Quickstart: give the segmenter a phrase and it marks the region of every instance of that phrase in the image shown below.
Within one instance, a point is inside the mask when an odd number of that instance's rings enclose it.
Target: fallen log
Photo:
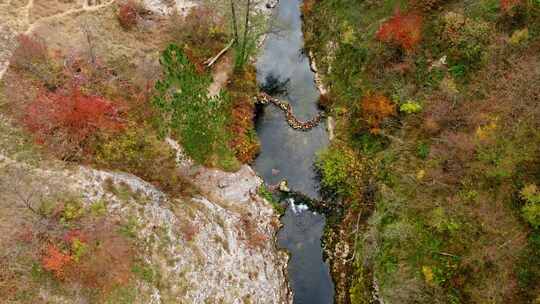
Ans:
[[[290,127],[296,130],[304,131],[308,131],[317,126],[320,122],[324,114],[321,112],[311,119],[307,121],[301,121],[296,118],[289,103],[286,102],[273,97],[267,94],[268,93],[260,92],[255,98],[259,103],[264,104],[273,104],[285,113],[286,119]]]
[[[210,58],[204,62],[207,68],[211,68],[214,63],[230,49],[234,44],[236,40],[234,39],[232,39],[227,46],[220,51],[216,56]]]

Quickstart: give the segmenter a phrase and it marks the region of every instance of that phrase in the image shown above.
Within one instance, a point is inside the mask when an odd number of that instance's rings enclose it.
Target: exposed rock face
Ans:
[[[145,256],[151,264],[159,267],[162,288],[155,286],[144,286],[152,298],[152,304],[164,300],[180,303],[204,303],[208,301],[215,303],[243,303],[248,300],[252,303],[289,303],[290,299],[284,273],[287,257],[285,253],[276,250],[274,238],[279,223],[271,206],[255,193],[261,182],[249,167],[245,166],[238,172],[233,174],[199,168],[196,180],[205,194],[193,198],[189,201],[173,201],[149,184],[131,175],[99,171],[81,167],[70,183],[86,195],[89,202],[104,196],[116,203],[109,205],[109,211],[118,216],[134,215],[140,226],[138,237],[145,246]],[[112,179],[115,184],[127,184],[135,192],[143,193],[149,201],[141,206],[129,201],[114,200],[103,188],[103,180]]]
[[[42,191],[55,191],[55,185],[65,185],[63,191],[81,194],[86,207],[100,201],[107,201],[107,217],[121,219],[129,217],[136,220],[136,236],[142,256],[149,265],[158,270],[160,280],[153,282],[137,281],[140,291],[138,303],[292,303],[285,277],[287,255],[275,247],[274,238],[280,223],[270,205],[255,193],[261,181],[249,167],[245,166],[239,171],[233,174],[201,168],[194,170],[205,194],[185,200],[173,200],[153,186],[130,174],[101,171],[83,167],[71,169],[33,168],[26,172],[35,178],[49,181]],[[126,197],[110,191],[110,185],[126,187],[135,195]],[[0,154],[0,172],[5,165],[27,167]],[[54,295],[53,303],[78,302],[76,298],[62,298]],[[43,295],[48,295],[48,290],[44,287]],[[44,300],[53,299],[49,294]]]
[[[166,15],[170,14],[176,11],[181,14],[184,14],[188,12],[190,8],[200,5],[201,0],[190,1],[188,0],[175,0],[171,1],[157,0],[144,0],[143,2],[146,8],[152,11],[157,14]]]

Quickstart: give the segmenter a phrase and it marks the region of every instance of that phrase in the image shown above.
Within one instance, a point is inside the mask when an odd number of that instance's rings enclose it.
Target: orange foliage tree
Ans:
[[[244,70],[240,71],[236,71],[234,76],[227,88],[230,93],[232,102],[231,111],[231,117],[229,127],[229,132],[236,135],[231,137],[229,145],[235,153],[237,159],[243,163],[249,163],[253,161],[260,149],[260,145],[258,139],[253,136],[255,110],[255,106],[252,101],[251,96],[255,95],[257,91],[256,74],[255,69],[251,66],[245,66]]]
[[[409,13],[403,14],[397,9],[392,17],[381,25],[376,35],[378,40],[389,43],[393,43],[403,48],[404,50],[409,51],[415,48],[421,40],[422,36],[422,16],[415,13]]]
[[[301,9],[302,15],[305,16],[309,15],[313,10],[315,4],[315,0],[304,0]]]
[[[117,17],[120,24],[124,29],[130,29],[137,25],[137,19],[139,15],[139,12],[141,9],[138,4],[131,0],[127,1],[127,2],[120,4],[117,14]]]
[[[50,244],[47,248],[45,254],[42,259],[42,265],[45,270],[50,271],[58,278],[60,279],[64,277],[65,268],[71,261],[71,256],[62,252],[54,245]]]
[[[510,12],[512,9],[513,8],[521,3],[521,0],[500,0],[500,5],[501,9],[505,12]]]
[[[70,156],[70,154],[84,150],[87,141],[101,132],[117,132],[123,128],[119,108],[109,101],[100,96],[86,96],[78,86],[64,92],[43,92],[26,108],[26,113],[23,122],[29,131],[34,134],[38,143],[49,145],[52,149],[59,149],[62,157]]]
[[[363,119],[367,122],[371,133],[376,134],[380,132],[380,124],[388,117],[396,114],[396,108],[395,104],[391,102],[388,98],[381,94],[369,94],[363,97],[361,102]]]
[[[47,60],[48,56],[48,49],[45,43],[39,37],[20,34],[17,38],[18,47],[15,49],[11,59],[11,63],[16,67],[27,67],[38,62],[43,62]]]

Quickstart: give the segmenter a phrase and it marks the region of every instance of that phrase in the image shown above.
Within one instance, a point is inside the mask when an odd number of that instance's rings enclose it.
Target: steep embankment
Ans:
[[[10,119],[12,103],[19,100],[13,91],[7,92],[1,86],[0,118],[0,292],[2,299],[15,303],[291,303],[291,297],[285,276],[287,255],[277,249],[274,241],[279,225],[277,216],[270,204],[257,194],[262,181],[247,165],[234,174],[193,165],[178,158],[178,170],[182,176],[176,188],[180,193],[168,193],[132,174],[95,169],[88,166],[54,160]],[[162,42],[160,26],[172,8],[159,1],[146,1],[146,9],[153,12],[142,21],[142,33],[125,32],[117,25],[115,1],[96,3],[28,0],[24,1],[10,1],[0,4],[0,81],[5,75],[11,88],[32,82],[17,83],[18,74],[8,71],[8,60],[16,46],[16,36],[21,33],[39,33],[51,48],[76,56],[81,51],[99,55],[125,69],[137,70],[141,62],[149,61],[151,67],[156,65]],[[164,149],[181,150],[173,141],[161,143]],[[193,2],[181,2],[180,12],[192,6]]]
[[[110,229],[126,229],[137,259],[145,271],[142,275],[128,268],[122,275],[131,276],[125,292],[138,303],[201,303],[205,301],[232,303],[240,301],[250,301],[256,303],[288,303],[288,290],[284,275],[287,256],[276,250],[273,239],[279,224],[272,208],[255,194],[261,182],[247,166],[236,174],[227,174],[217,171],[197,171],[201,178],[193,181],[202,186],[204,195],[198,195],[191,198],[173,199],[151,185],[132,175],[95,170],[83,167],[73,168],[56,168],[49,166],[45,169],[26,165],[2,156],[2,182],[11,185],[4,174],[10,174],[20,188],[2,189],[3,228],[26,226],[37,239],[41,228],[32,222],[37,221],[17,197],[17,191],[32,191],[36,196],[50,198],[61,196],[73,196],[79,203],[76,212],[81,214],[69,222],[85,233],[88,223],[77,225],[87,221],[86,217],[95,217],[96,225],[105,225]],[[45,279],[34,281],[30,275],[33,263],[29,262],[17,264],[18,272],[12,274],[9,292],[3,294],[9,298],[20,296],[23,292],[33,300],[71,303],[85,300],[85,293],[78,294],[76,286],[65,285],[51,289]],[[16,251],[29,249],[17,242],[18,229],[3,234],[4,276],[15,267],[13,258]],[[27,257],[36,254],[22,252],[18,258]],[[97,208],[104,208],[97,217],[92,212]],[[54,219],[49,219],[47,225],[54,225]],[[103,267],[91,264],[86,267]],[[42,207],[36,200],[36,208]],[[109,250],[119,250],[113,246]]]
[[[532,303],[539,300],[540,290],[538,211],[540,152],[540,98],[536,89],[540,83],[539,57],[540,7],[537,1],[462,1],[304,1],[306,48],[312,53],[329,94],[321,100],[336,121],[335,137],[329,150],[322,154],[319,164],[323,176],[322,185],[341,200],[346,212],[328,231],[326,239],[337,291],[337,303]]]

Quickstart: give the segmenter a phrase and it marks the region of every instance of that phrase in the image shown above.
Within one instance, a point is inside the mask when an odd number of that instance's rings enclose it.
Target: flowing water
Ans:
[[[313,166],[317,151],[328,145],[328,136],[323,122],[308,132],[296,131],[289,127],[282,111],[269,104],[263,110],[257,122],[257,132],[261,142],[261,153],[255,161],[254,168],[264,179],[267,184],[276,184],[283,179],[287,180],[290,188],[294,191],[300,192],[313,199],[319,199],[318,182]],[[303,46],[302,23],[300,12],[301,0],[281,0],[276,9],[271,33],[267,36],[263,50],[257,61],[258,80],[263,85],[270,75],[287,83],[285,91],[275,96],[285,100],[291,104],[295,114],[300,120],[307,120],[318,114],[317,103],[319,93],[315,86],[314,75],[310,68],[308,59],[302,51]],[[289,251],[291,255],[288,268],[288,275],[293,292],[295,304],[326,304],[333,303],[334,290],[328,266],[323,260],[322,254],[321,239],[325,223],[324,216],[308,210],[305,206],[289,200],[288,208],[282,219],[283,226],[278,235],[279,245]]]

